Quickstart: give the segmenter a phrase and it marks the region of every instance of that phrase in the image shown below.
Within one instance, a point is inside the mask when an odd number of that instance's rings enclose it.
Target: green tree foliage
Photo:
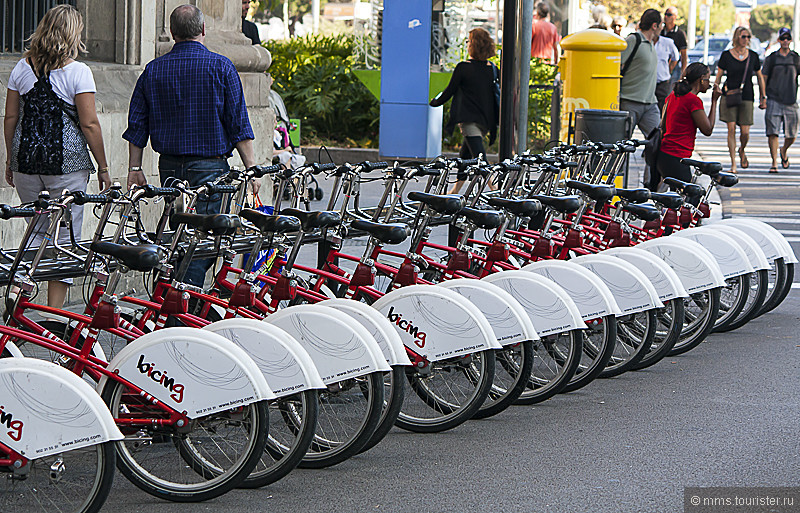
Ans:
[[[353,55],[354,42],[352,36],[332,36],[310,35],[305,37],[264,43],[272,55],[273,61],[269,71],[274,81],[273,87],[282,97],[290,116],[300,118],[304,145],[309,142],[362,147],[377,147],[380,109],[378,101],[357,78],[352,72],[355,62]],[[539,149],[550,139],[551,102],[552,90],[546,87],[535,87],[530,90],[528,115],[530,148]],[[531,86],[552,86],[555,68],[535,58],[531,63]],[[461,133],[457,130],[443,142],[446,148],[454,149],[461,145]],[[444,110],[445,124],[449,116],[449,101]]]
[[[282,96],[290,116],[301,118],[303,140],[323,140],[355,146],[374,147],[377,142],[379,103],[351,71],[354,63],[353,52],[353,37],[344,35],[333,36],[309,35],[301,38],[297,37],[282,41],[269,41],[265,45],[272,55],[273,62],[269,71],[274,80],[273,88]]]
[[[654,2],[650,0],[606,0],[605,4],[611,16],[621,16],[625,18],[631,23],[638,23],[643,12],[649,8],[657,9],[663,14],[667,7],[674,5],[678,8],[679,15],[677,22],[682,29],[686,31],[689,8],[689,0],[658,0]],[[710,33],[723,33],[731,30],[735,19],[735,10],[731,0],[715,0],[712,5],[710,24]],[[699,7],[700,1],[698,1],[698,15],[696,25],[698,35],[702,35],[704,28],[704,22],[699,19]]]
[[[774,4],[759,6],[751,12],[750,25],[754,35],[763,41],[768,40],[782,27],[792,27],[793,8],[789,5],[783,5]]]

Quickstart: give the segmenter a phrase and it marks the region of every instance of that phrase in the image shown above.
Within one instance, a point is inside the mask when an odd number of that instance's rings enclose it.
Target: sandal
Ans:
[[[790,165],[789,158],[782,153],[781,153],[780,159],[781,157],[781,164],[784,169],[788,169]]]
[[[773,166],[774,167],[770,167],[769,172],[770,173],[778,173],[778,171],[777,167]]]
[[[740,167],[746,170],[749,166],[749,160],[748,160],[746,155],[742,149],[739,149],[738,152],[740,159]]]

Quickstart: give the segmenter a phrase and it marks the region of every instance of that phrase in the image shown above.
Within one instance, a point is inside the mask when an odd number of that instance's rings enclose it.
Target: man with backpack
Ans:
[[[785,27],[780,29],[778,39],[780,48],[766,57],[761,71],[765,78],[766,86],[766,101],[765,122],[772,162],[770,172],[774,174],[778,172],[777,162],[780,130],[783,124],[784,136],[784,143],[780,151],[781,164],[784,169],[789,167],[788,150],[795,140],[798,129],[798,110],[797,97],[798,83],[797,78],[800,71],[800,55],[794,51],[790,49],[792,38],[791,30]]]
[[[620,102],[619,111],[627,111],[632,119],[632,126],[638,126],[645,138],[659,125],[661,118],[657,102],[656,91],[658,57],[655,47],[654,42],[661,29],[662,22],[660,13],[654,9],[647,9],[641,16],[638,30],[626,37],[627,47],[622,53],[621,60]],[[646,184],[649,180],[649,170],[646,165],[643,179]]]

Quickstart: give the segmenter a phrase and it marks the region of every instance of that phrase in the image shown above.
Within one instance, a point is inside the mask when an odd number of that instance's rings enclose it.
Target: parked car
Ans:
[[[702,62],[709,66],[712,74],[716,73],[716,63],[723,51],[729,47],[730,43],[730,36],[709,36],[708,56],[706,60],[703,59],[704,53],[704,42],[703,38],[698,38],[697,42],[694,47],[687,52],[689,62]]]

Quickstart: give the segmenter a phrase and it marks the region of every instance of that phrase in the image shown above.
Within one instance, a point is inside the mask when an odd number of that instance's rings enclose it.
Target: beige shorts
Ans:
[[[719,120],[727,123],[734,122],[738,125],[753,125],[754,104],[754,101],[742,101],[742,103],[734,107],[728,108],[726,105],[724,95],[719,103]]]

